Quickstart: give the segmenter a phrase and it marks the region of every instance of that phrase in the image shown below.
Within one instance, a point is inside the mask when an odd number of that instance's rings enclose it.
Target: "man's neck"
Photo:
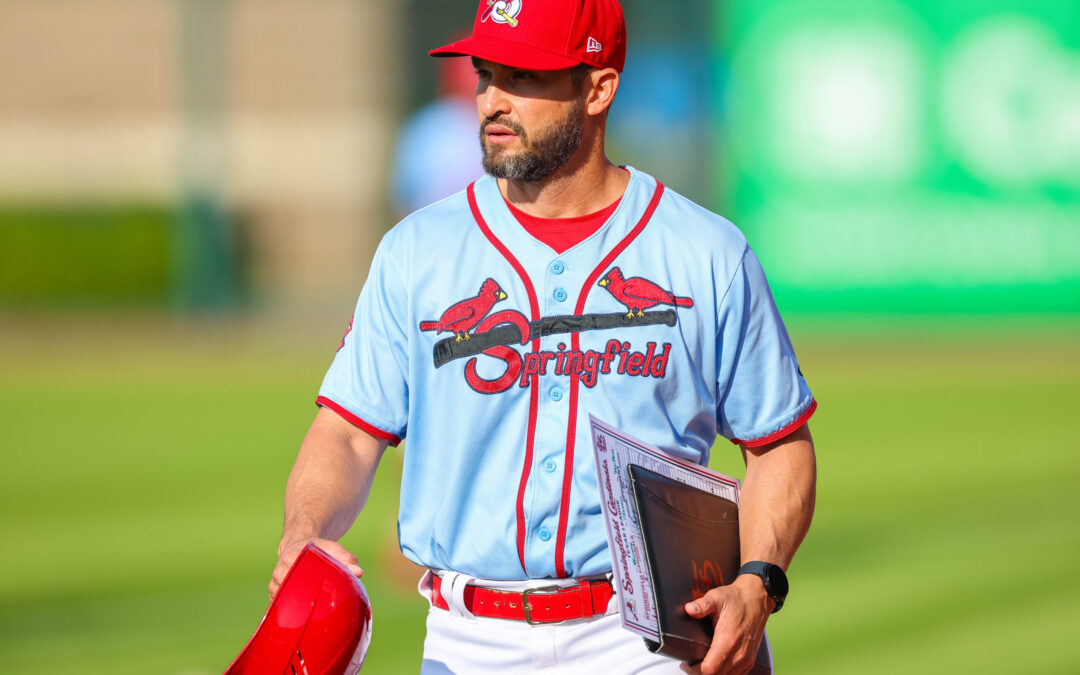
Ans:
[[[602,210],[621,197],[629,181],[629,172],[611,163],[601,152],[584,162],[571,161],[550,176],[540,181],[522,182],[499,179],[498,183],[504,198],[516,207],[530,215],[543,218],[567,218],[585,215]]]

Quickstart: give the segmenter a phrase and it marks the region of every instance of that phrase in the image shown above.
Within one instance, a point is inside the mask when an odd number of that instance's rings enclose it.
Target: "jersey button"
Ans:
[[[551,266],[551,272],[556,275],[561,275],[565,270],[565,264],[561,261],[555,261]]]
[[[564,395],[563,391],[557,387],[553,387],[549,392],[549,396],[551,400],[557,402],[561,401]]]
[[[556,288],[553,294],[554,299],[559,302],[564,302],[567,298],[567,292],[562,288]]]
[[[538,532],[538,536],[541,540],[546,542],[551,539],[551,532],[546,528],[540,528]]]
[[[549,459],[544,462],[543,467],[546,472],[551,473],[555,471],[557,466],[556,461]]]

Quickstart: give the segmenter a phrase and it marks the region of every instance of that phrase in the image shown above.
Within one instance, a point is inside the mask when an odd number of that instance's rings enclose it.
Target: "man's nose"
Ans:
[[[477,92],[477,104],[479,113],[482,117],[490,119],[494,118],[502,114],[508,114],[510,111],[509,100],[504,91],[492,82],[485,85],[481,85]]]

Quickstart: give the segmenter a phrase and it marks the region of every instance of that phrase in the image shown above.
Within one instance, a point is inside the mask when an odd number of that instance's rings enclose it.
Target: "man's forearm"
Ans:
[[[339,540],[352,525],[367,499],[378,462],[387,444],[357,429],[330,410],[323,408],[318,413],[302,444],[286,487],[284,528],[279,551],[297,541],[316,538]]]
[[[759,560],[776,564],[786,570],[809,528],[813,515],[816,493],[816,463],[813,442],[808,428],[805,424],[800,429],[776,443],[760,448],[746,449],[747,468],[740,498],[740,544],[742,561]]]
[[[816,491],[816,465],[813,443],[806,425],[778,442],[760,448],[744,449],[747,468],[740,495],[739,524],[742,563],[757,560],[778,565],[786,570],[809,528],[813,513]],[[704,660],[687,671],[711,675],[722,673],[747,673],[753,668],[768,617],[775,605],[759,576],[746,573],[684,606],[688,614],[695,618],[711,617],[714,623],[712,644]]]

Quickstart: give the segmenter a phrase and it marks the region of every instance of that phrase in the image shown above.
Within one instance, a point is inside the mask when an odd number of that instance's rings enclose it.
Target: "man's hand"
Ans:
[[[683,665],[683,670],[688,673],[706,675],[745,675],[752,670],[764,633],[765,625],[773,606],[773,601],[766,593],[759,578],[752,575],[738,576],[731,584],[710,590],[706,595],[686,605],[686,611],[693,618],[711,617],[715,627],[711,647],[702,662],[693,666]]]
[[[359,577],[363,576],[363,570],[359,567],[357,557],[336,541],[315,538],[313,539],[303,539],[287,544],[283,542],[279,549],[279,560],[273,572],[271,581],[269,585],[269,591],[271,599],[275,596],[285,578],[288,571],[308,543],[313,543],[332,557],[346,566],[355,576]]]

